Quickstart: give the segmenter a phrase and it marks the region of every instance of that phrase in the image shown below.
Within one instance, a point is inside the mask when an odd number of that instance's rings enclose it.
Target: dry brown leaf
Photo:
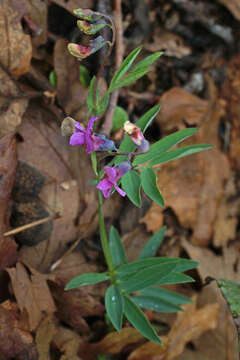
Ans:
[[[50,345],[56,332],[56,327],[52,315],[49,315],[44,318],[41,322],[36,332],[36,337],[35,339],[39,357],[38,356],[38,360],[49,360],[51,359],[50,354]]]
[[[16,265],[16,268],[8,268],[7,270],[10,277],[15,297],[16,297],[19,307],[22,312],[25,310],[27,312],[29,319],[29,326],[30,330],[35,330],[39,324],[42,318],[44,313],[48,314],[52,314],[55,310],[55,306],[50,292],[47,283],[47,277],[35,271],[29,275],[27,270],[24,265],[18,262]]]
[[[221,3],[228,8],[233,15],[236,19],[240,20],[240,5],[239,0],[217,0]]]
[[[184,227],[193,229],[192,242],[204,246],[209,242],[213,234],[213,228],[216,220],[218,204],[223,194],[225,180],[229,177],[230,173],[229,163],[227,158],[218,148],[218,128],[220,119],[225,113],[223,105],[220,101],[217,101],[210,106],[209,111],[205,114],[203,123],[200,129],[196,135],[190,139],[184,142],[184,145],[207,143],[214,145],[216,148],[163,165],[158,174],[158,184],[163,193],[166,206],[171,207]],[[160,224],[162,220],[162,211],[154,203],[142,221],[146,222],[150,217],[152,212],[156,218],[159,212]],[[156,231],[156,227],[152,230],[148,223],[146,223],[147,229]]]
[[[14,77],[19,77],[28,71],[32,55],[32,49],[30,36],[23,33],[23,32],[19,17],[19,14],[14,11],[10,0],[6,0],[1,2],[0,7],[0,26],[1,46],[1,50],[0,61],[10,72]]]
[[[1,124],[0,131],[0,138],[16,130],[17,127],[21,124],[23,115],[26,110],[28,104],[28,100],[26,99],[20,99],[18,100],[14,100],[8,103],[5,103],[0,111],[0,120]]]
[[[63,352],[65,354],[61,356],[60,360],[80,360],[82,359],[78,356],[78,352],[79,346],[82,342],[81,338],[77,333],[72,331],[72,330],[62,326],[58,326],[57,328],[57,332],[53,340],[54,344],[59,350],[62,354]]]
[[[16,167],[17,160],[16,147],[16,143],[14,135],[8,135],[0,140],[0,220],[0,269],[4,269],[5,267],[10,266],[14,264],[17,258],[17,246],[15,242],[12,237],[4,237],[3,234],[7,231],[8,225],[9,202],[13,184]]]
[[[18,316],[16,312],[11,310],[11,304],[2,304],[0,307],[0,360],[21,359],[25,356],[30,360],[36,359],[37,354],[36,350],[31,333],[22,329],[20,323],[19,325]]]
[[[28,0],[30,5],[29,17],[36,27],[36,30],[32,39],[32,43],[34,48],[36,48],[46,43],[47,41],[47,30],[48,32],[47,16],[48,6],[46,2],[41,0]]]
[[[209,107],[208,101],[202,99],[181,88],[177,87],[173,87],[173,88],[166,92],[160,99],[161,108],[160,111],[156,117],[156,119],[162,131],[167,132],[172,131],[178,129],[182,129],[186,127],[186,123],[189,126],[200,126],[204,120]]]
[[[21,259],[33,267],[42,271],[46,271],[55,261],[59,259],[66,250],[68,242],[75,240],[77,235],[77,228],[74,223],[78,212],[78,188],[76,182],[73,178],[69,165],[69,160],[68,147],[64,139],[60,133],[60,129],[57,125],[53,114],[42,106],[32,105],[28,109],[24,116],[24,124],[19,128],[19,133],[22,137],[23,141],[18,144],[18,159],[27,164],[43,177],[45,178],[45,184],[41,189],[40,195],[33,187],[32,200],[28,199],[16,200],[20,204],[31,204],[31,202],[36,202],[44,208],[50,214],[60,213],[60,217],[53,222],[48,237],[41,236],[41,232],[36,234],[35,229],[28,233],[28,240],[30,241],[32,237],[39,236],[41,243],[32,247],[24,246],[21,248],[20,255]],[[19,219],[25,224],[30,222],[27,216]],[[24,242],[24,231],[21,236]]]
[[[137,343],[143,339],[143,337],[135,328],[126,327],[121,330],[121,332],[113,332],[105,336],[103,340],[98,343],[94,344],[88,343],[82,343],[80,346],[79,353],[81,357],[85,360],[97,360],[97,355],[104,354],[117,354],[121,352],[125,347]]]
[[[83,8],[92,9],[94,6],[94,1],[92,0],[81,0],[81,3],[79,3],[79,0],[68,0],[67,2],[64,0],[52,0],[52,2],[53,2],[60,6],[64,8],[68,11],[72,13],[74,9],[76,9],[80,7]]]
[[[182,353],[186,344],[210,329],[215,329],[217,325],[218,320],[219,308],[219,304],[209,304],[199,309],[196,308],[196,298],[193,303],[183,306],[184,310],[183,312],[179,312],[176,320],[168,335],[162,339],[163,341],[163,345],[159,345],[151,342],[148,342],[138,348],[129,355],[128,360],[143,360],[147,359],[152,360],[170,360]]]
[[[173,33],[167,32],[162,32],[162,31],[159,33],[154,35],[154,39],[153,43],[145,44],[144,46],[146,50],[153,52],[159,51],[160,50],[164,50],[164,55],[166,56],[179,58],[179,59],[183,57],[191,54],[191,48],[187,46],[184,45],[184,41],[183,40],[180,36]]]
[[[60,103],[64,108],[67,114],[74,114],[74,118],[79,121],[86,118],[86,114],[87,110],[86,106],[87,90],[80,82],[79,63],[69,52],[67,48],[68,41],[63,39],[58,39],[55,45],[54,52],[54,67],[57,77],[57,96]]]
[[[131,262],[136,261],[142,249],[149,239],[150,235],[146,232],[143,226],[139,225],[135,227],[136,228],[122,237],[122,242],[124,246],[126,253],[128,261],[129,262]]]

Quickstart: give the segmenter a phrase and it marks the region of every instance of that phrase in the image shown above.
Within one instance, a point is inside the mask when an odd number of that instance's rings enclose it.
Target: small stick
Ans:
[[[115,58],[116,70],[120,67],[122,62],[124,49],[123,48],[123,32],[122,19],[121,4],[121,0],[115,0],[114,5],[114,20],[116,31],[116,37]],[[111,130],[112,124],[112,119],[116,105],[118,100],[119,92],[118,90],[115,90],[111,95],[108,109],[106,113],[104,122],[102,126],[101,132],[102,132],[107,135],[109,135]]]
[[[50,221],[55,218],[59,217],[60,216],[55,214],[39,220],[33,222],[25,225],[23,225],[7,232],[2,235],[7,236],[13,235],[20,232],[36,226],[47,222]]]

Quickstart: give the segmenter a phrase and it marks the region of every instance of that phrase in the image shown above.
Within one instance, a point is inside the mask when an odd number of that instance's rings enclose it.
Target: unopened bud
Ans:
[[[126,173],[131,170],[131,163],[129,161],[125,161],[121,163],[117,166],[117,168],[119,175],[123,176]]]
[[[134,143],[138,146],[140,146],[144,137],[139,127],[129,121],[126,121],[124,124],[124,128],[125,132],[129,135]]]
[[[95,22],[97,23],[91,24],[91,23],[84,20],[78,20],[77,23],[78,28],[84,33],[88,35],[93,35],[95,34],[106,26],[106,23],[103,23],[100,19],[100,22]]]
[[[72,55],[76,57],[80,60],[84,59],[85,58],[94,53],[103,47],[106,43],[106,42],[102,36],[98,36],[98,37],[91,41],[90,42],[90,46],[83,46],[79,44],[74,44],[72,43],[68,44],[68,49],[71,54]]]
[[[141,144],[138,148],[139,153],[140,152],[147,153],[149,150],[149,142],[144,138],[143,137]]]
[[[83,9],[79,8],[74,10],[73,11],[73,12],[75,15],[81,19],[88,21],[92,23],[93,23],[101,19],[102,15],[93,11],[89,9]]]

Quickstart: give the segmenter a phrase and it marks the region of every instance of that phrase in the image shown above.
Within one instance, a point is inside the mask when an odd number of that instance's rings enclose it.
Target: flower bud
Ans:
[[[129,161],[125,161],[121,163],[117,166],[118,175],[119,174],[121,176],[122,176],[130,170],[131,170],[131,163]]]
[[[100,49],[107,43],[102,36],[98,36],[98,37],[91,41],[90,42],[90,46],[83,46],[79,44],[76,44],[72,43],[68,44],[68,49],[71,54],[81,60],[85,58],[94,53]]]
[[[141,144],[138,148],[139,153],[140,152],[147,153],[149,150],[149,142],[144,138],[143,137]]]
[[[81,19],[88,21],[92,23],[93,23],[101,19],[102,15],[93,11],[89,9],[83,9],[79,8],[74,10],[73,11],[73,12],[75,15]]]
[[[129,135],[134,143],[138,146],[140,146],[144,137],[139,127],[129,121],[126,121],[124,124],[124,128],[125,132]]]
[[[106,26],[106,23],[99,21],[93,24],[90,24],[92,23],[86,21],[78,20],[77,23],[78,28],[84,33],[88,35],[93,35],[95,34]]]

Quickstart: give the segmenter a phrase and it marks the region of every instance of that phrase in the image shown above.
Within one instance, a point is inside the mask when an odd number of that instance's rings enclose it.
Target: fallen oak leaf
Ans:
[[[13,289],[14,294],[16,298],[18,305],[21,311],[26,311],[28,315],[29,321],[29,327],[31,331],[36,329],[40,322],[42,318],[44,313],[50,314],[54,313],[56,309],[50,292],[47,283],[47,276],[39,273],[35,270],[29,268],[31,273],[30,276],[27,269],[22,263],[18,262],[15,268],[10,268],[6,269],[10,277]]]

